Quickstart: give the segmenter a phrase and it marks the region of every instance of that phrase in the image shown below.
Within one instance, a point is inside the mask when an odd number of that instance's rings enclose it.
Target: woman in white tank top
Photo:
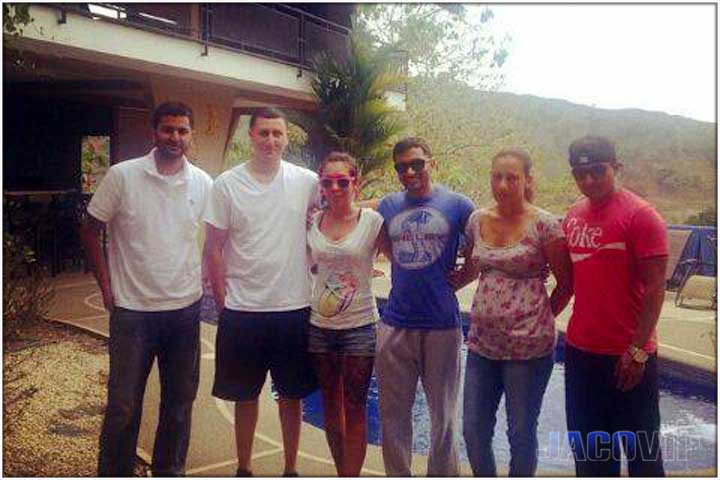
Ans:
[[[321,192],[329,207],[314,215],[308,234],[308,246],[312,260],[313,290],[308,348],[313,357],[323,399],[326,436],[339,476],[359,476],[364,461],[366,449],[366,398],[373,368],[376,333],[375,328],[379,317],[371,286],[374,258],[377,253],[383,218],[372,209],[360,208],[354,201],[360,189],[356,161],[348,154],[333,151],[322,161],[319,171]]]

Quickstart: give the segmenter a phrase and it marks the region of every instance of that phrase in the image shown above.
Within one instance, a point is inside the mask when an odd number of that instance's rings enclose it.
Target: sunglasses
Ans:
[[[600,163],[592,165],[583,167],[578,167],[572,168],[572,174],[576,180],[580,180],[584,178],[589,174],[593,179],[593,180],[597,180],[605,176],[607,169],[610,165],[603,163]]]
[[[351,183],[351,179],[347,178],[332,179],[330,178],[324,178],[320,180],[321,188],[328,189],[332,188],[333,184],[336,183],[339,188],[343,190],[348,189]]]
[[[415,173],[424,170],[426,164],[426,160],[422,158],[417,158],[411,160],[407,162],[397,163],[394,164],[394,167],[398,174],[405,174],[411,167]]]

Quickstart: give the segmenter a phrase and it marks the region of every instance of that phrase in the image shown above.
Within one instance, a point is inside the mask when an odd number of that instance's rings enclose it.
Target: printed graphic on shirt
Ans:
[[[358,286],[358,280],[352,272],[344,273],[330,273],[325,283],[324,289],[319,298],[317,307],[319,314],[325,317],[332,317],[346,310],[352,302],[355,296]]]
[[[566,236],[568,245],[571,251],[570,254],[572,262],[576,263],[590,258],[598,252],[602,250],[615,250],[624,251],[627,249],[626,242],[614,242],[601,245],[600,240],[603,236],[603,231],[602,227],[596,226],[589,226],[583,219],[577,218],[572,218],[567,221],[566,228]],[[575,251],[577,249],[587,250],[582,253]]]
[[[400,213],[392,219],[388,230],[392,245],[393,257],[403,268],[413,270],[420,269],[432,264],[441,256],[449,236],[450,226],[446,218],[437,209],[426,207],[418,207]]]

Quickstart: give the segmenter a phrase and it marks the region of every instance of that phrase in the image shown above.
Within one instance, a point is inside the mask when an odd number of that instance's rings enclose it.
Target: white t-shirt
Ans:
[[[153,150],[148,155],[116,164],[109,169],[89,203],[88,212],[94,217],[107,224],[109,241],[108,250],[108,261],[113,295],[117,306],[138,311],[165,311],[187,307],[202,297],[201,272],[201,259],[198,236],[202,224],[201,220],[211,191],[212,179],[207,173],[185,160],[179,175],[165,176],[158,174]]]
[[[314,216],[311,228],[308,233],[308,246],[317,271],[313,280],[311,323],[318,327],[332,329],[347,329],[359,327],[377,322],[379,318],[375,299],[371,287],[373,272],[373,263],[376,252],[376,240],[383,223],[383,217],[374,210],[364,208],[354,229],[340,240],[334,241],[325,236],[319,229],[319,222],[323,212],[319,212]]]
[[[228,309],[246,311],[289,311],[310,306],[310,283],[306,252],[306,212],[316,198],[318,177],[314,172],[281,160],[279,171],[269,184],[260,183],[248,172],[246,162],[223,173],[216,179],[204,220],[219,229],[228,230],[228,239],[224,252],[227,288],[225,305]]]

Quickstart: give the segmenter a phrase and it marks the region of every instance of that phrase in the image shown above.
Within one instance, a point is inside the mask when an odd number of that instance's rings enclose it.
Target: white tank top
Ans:
[[[379,318],[375,299],[371,287],[374,259],[376,252],[376,241],[384,220],[380,214],[370,209],[362,209],[358,223],[353,230],[340,240],[335,241],[328,238],[318,229],[322,212],[317,213],[308,232],[308,246],[310,250],[313,276],[311,323],[317,327],[332,329],[346,329],[355,328],[377,322]]]

